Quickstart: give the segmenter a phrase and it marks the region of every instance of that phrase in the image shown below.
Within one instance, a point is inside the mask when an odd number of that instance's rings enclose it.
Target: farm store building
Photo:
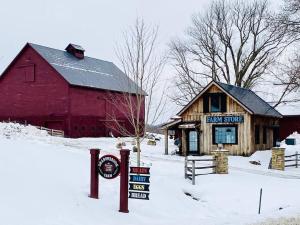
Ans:
[[[136,84],[131,80],[116,66],[111,62],[101,60],[85,56],[84,50],[81,46],[70,44],[67,46],[66,51],[59,50],[34,44],[28,42],[3,73],[0,79],[0,120],[10,120],[64,131],[66,136],[71,137],[94,137],[107,136],[112,133],[116,136],[122,135],[114,128],[117,120],[129,133],[135,132],[128,119],[128,109],[122,108],[124,106],[122,98],[126,95],[131,97],[133,102],[136,101],[136,90],[139,90]],[[144,105],[142,105],[140,118],[144,119]]]
[[[199,155],[210,154],[210,150],[216,150],[219,144],[223,144],[224,149],[229,150],[231,155],[250,155],[256,150],[270,149],[279,139],[279,121],[282,115],[262,99],[250,90],[218,82],[212,81],[190,102],[181,110],[173,120],[162,127],[166,135],[172,131],[175,135],[175,138],[180,138],[179,153],[182,155]]]

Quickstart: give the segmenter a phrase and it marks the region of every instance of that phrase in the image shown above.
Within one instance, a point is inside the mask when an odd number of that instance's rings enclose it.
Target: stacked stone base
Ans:
[[[214,164],[212,165],[216,166],[213,168],[213,172],[217,174],[228,174],[228,157],[229,151],[225,150],[215,150],[210,152],[213,154]]]

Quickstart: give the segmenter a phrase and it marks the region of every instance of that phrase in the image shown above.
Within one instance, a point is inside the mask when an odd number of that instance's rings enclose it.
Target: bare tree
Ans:
[[[288,61],[284,63],[279,63],[278,72],[274,76],[275,78],[274,85],[281,87],[282,91],[281,94],[274,104],[274,108],[283,103],[294,102],[299,102],[300,100],[299,92],[300,88],[300,54],[294,51]],[[299,49],[298,45],[300,40],[300,0],[285,0],[284,3],[285,3],[281,11],[277,16],[273,18],[273,23],[277,23],[287,34],[292,43],[294,44],[290,47],[294,49]]]
[[[244,1],[235,1],[219,0],[213,2],[208,10],[206,14],[197,14],[192,17],[192,24],[187,31],[185,40],[173,40],[170,44],[171,54],[177,74],[177,79],[175,85],[178,88],[175,95],[171,96],[174,101],[180,105],[184,105],[211,80],[219,81],[250,89],[257,85],[264,77],[269,68],[276,60],[290,42],[286,35],[286,29],[284,29],[277,23],[270,23],[271,14],[266,0],[261,1],[255,0],[247,3]]]
[[[145,133],[145,125],[150,124],[154,124],[164,110],[165,102],[164,86],[161,86],[160,79],[165,62],[165,57],[161,57],[156,54],[157,44],[158,27],[147,26],[142,19],[137,19],[134,25],[124,32],[124,44],[117,46],[117,55],[122,65],[123,71],[127,76],[125,80],[120,80],[120,85],[126,86],[130,93],[123,93],[118,99],[115,97],[110,99],[113,106],[116,110],[112,110],[113,114],[109,117],[114,121],[113,129],[117,131],[123,136],[134,136],[136,140],[137,152],[137,166],[140,166],[140,155],[141,149],[140,145]],[[122,111],[126,122],[128,122],[129,126],[125,123],[117,119],[119,117],[114,112],[119,112]],[[134,129],[134,134],[130,131]],[[132,80],[135,84],[133,86]]]

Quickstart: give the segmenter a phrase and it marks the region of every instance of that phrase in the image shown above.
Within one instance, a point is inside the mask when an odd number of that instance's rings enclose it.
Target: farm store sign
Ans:
[[[243,123],[244,121],[244,117],[240,115],[241,116],[207,116],[206,118],[206,122],[209,123]]]
[[[120,171],[120,162],[118,158],[112,155],[104,155],[106,156],[101,157],[98,162],[98,171],[99,173],[103,178],[110,179],[116,178],[119,175]]]
[[[130,167],[129,184],[129,198],[135,199],[148,200],[149,200],[149,196],[150,178],[150,168],[146,167]]]

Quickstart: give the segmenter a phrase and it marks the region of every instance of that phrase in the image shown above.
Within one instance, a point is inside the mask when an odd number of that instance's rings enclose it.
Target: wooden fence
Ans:
[[[64,131],[60,130],[51,129],[40,126],[33,126],[41,130],[43,130],[47,131],[48,134],[52,136],[64,137]]]
[[[213,169],[217,166],[213,165],[202,165],[200,164],[199,163],[204,162],[213,162],[216,160],[214,159],[188,159],[188,157],[185,157],[185,164],[184,171],[185,179],[189,179],[191,180],[193,185],[195,185],[195,177],[201,175],[213,174],[216,172],[206,173],[200,173],[198,172],[204,169]],[[196,163],[198,163],[198,164],[197,166]]]
[[[60,130],[46,128],[41,126],[36,126],[32,125],[33,126],[37,128],[38,129],[47,131],[48,134],[52,136],[64,137],[64,131]],[[8,121],[3,121],[1,122],[10,123],[17,123],[21,124],[25,126],[29,125],[31,124],[26,123],[28,122],[26,121],[23,123],[19,121],[6,120]]]
[[[300,157],[299,159],[300,155],[297,151],[295,154],[291,155],[289,155],[285,156],[285,167],[294,167],[298,168],[299,163],[300,159]],[[286,165],[286,162],[294,162],[294,164],[290,164]]]

